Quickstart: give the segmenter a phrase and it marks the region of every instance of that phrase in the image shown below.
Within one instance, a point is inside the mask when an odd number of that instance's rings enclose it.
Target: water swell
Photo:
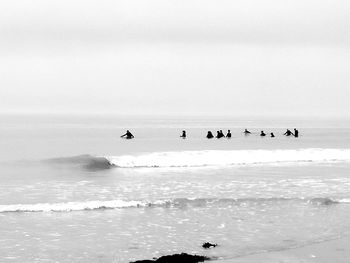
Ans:
[[[47,160],[49,163],[74,165],[85,168],[89,170],[99,170],[108,169],[113,167],[124,168],[149,168],[162,167],[166,168],[177,167],[208,167],[242,165],[276,164],[297,163],[350,161],[350,149],[314,149],[279,150],[240,150],[224,151],[215,150],[193,151],[165,152],[157,152],[134,155],[106,156],[99,156],[83,155],[72,157],[66,157]]]
[[[48,163],[56,165],[70,165],[75,166],[82,167],[88,170],[100,170],[109,169],[114,166],[107,158],[89,155],[81,155],[77,156],[67,157],[53,158],[45,161]]]
[[[291,202],[299,202],[308,205],[328,206],[343,203],[343,204],[350,203],[350,199],[346,199],[318,198],[313,198],[309,199],[305,198],[293,198],[273,197],[271,198],[240,198],[236,199],[232,198],[178,198],[165,200],[147,201],[142,201],[133,200],[129,201],[121,200],[112,200],[106,201],[102,200],[78,202],[52,203],[22,204],[0,205],[0,213],[31,212],[63,212],[82,211],[97,210],[114,209],[137,208],[174,208],[197,207],[222,207],[246,205],[252,205],[269,204]]]

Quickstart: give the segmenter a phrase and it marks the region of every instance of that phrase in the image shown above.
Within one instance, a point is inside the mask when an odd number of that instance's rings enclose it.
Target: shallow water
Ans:
[[[284,249],[338,237],[349,233],[350,191],[350,128],[349,121],[303,120],[278,120],[206,119],[144,118],[124,119],[111,117],[47,116],[2,116],[0,155],[3,160],[0,165],[0,258],[3,262],[126,262],[180,252],[195,253],[221,258],[227,258],[264,251]],[[233,132],[232,140],[208,140],[204,138],[207,130],[229,129]],[[141,156],[146,156],[147,165],[140,168],[119,168],[115,166],[126,160],[126,155],[133,157],[131,164],[139,164]],[[285,128],[300,127],[301,138],[288,138],[281,136]],[[129,127],[137,138],[131,141],[119,139],[117,135],[122,134]],[[257,134],[262,129],[275,132],[276,138],[260,138]],[[206,241],[218,243],[219,247],[209,250],[202,249],[201,244]],[[111,165],[96,166],[95,156],[106,158]],[[187,129],[188,137],[185,141],[179,138],[182,129]],[[241,134],[245,127],[257,133],[249,136]],[[183,161],[187,167],[180,167]],[[229,161],[221,162],[225,157]]]

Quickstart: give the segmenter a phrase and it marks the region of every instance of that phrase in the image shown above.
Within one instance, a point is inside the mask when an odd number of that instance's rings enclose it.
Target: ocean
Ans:
[[[203,255],[218,259],[228,259],[251,254],[294,248],[340,237],[350,234],[350,119],[319,119],[211,117],[173,117],[82,115],[8,115],[2,114],[0,121],[0,262],[127,262],[183,252]],[[214,136],[219,129],[232,131],[232,139],[205,139],[208,130],[212,131]],[[298,138],[282,136],[287,128],[298,128],[301,134]],[[135,135],[135,139],[127,140],[119,138],[128,129]],[[200,246],[205,242],[218,243],[217,247],[206,250]],[[267,133],[274,132],[275,138],[258,136],[262,129]],[[182,130],[187,130],[187,139],[180,139]],[[247,136],[242,133],[246,127],[253,133]]]

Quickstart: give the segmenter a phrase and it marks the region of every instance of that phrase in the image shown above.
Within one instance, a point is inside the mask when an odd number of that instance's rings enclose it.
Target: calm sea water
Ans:
[[[350,229],[350,120],[267,119],[186,117],[186,118],[87,116],[38,116],[1,115],[0,120],[0,262],[127,262],[181,252],[194,253],[225,259],[263,251],[280,250],[335,238],[348,234]],[[207,140],[205,136],[208,130],[214,131],[232,129],[233,139]],[[286,128],[299,128],[302,136],[295,138],[282,136]],[[137,138],[133,140],[123,140],[118,137],[129,128]],[[217,248],[210,250],[201,249],[201,244],[207,241],[220,244]],[[274,132],[277,138],[259,137],[259,131]],[[246,127],[254,133],[246,137],[241,133]],[[183,129],[187,130],[188,138],[184,140],[179,138]]]

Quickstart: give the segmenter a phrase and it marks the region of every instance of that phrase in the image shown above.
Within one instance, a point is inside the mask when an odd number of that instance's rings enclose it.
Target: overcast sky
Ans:
[[[124,0],[10,0],[0,2],[0,112],[51,112],[149,114],[227,115],[350,116],[350,2],[345,0]]]

